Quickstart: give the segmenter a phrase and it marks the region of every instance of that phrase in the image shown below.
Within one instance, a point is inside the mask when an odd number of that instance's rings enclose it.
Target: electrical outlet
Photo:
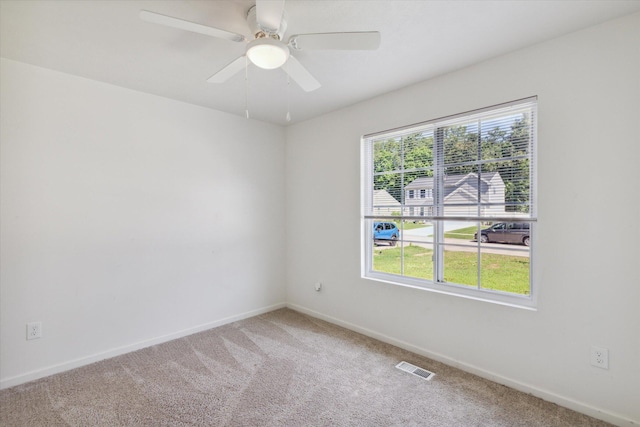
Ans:
[[[37,339],[42,337],[42,322],[29,322],[31,323],[27,323],[27,335],[26,339],[28,340]]]
[[[591,365],[604,369],[609,369],[609,356],[608,349],[592,346],[591,349]]]

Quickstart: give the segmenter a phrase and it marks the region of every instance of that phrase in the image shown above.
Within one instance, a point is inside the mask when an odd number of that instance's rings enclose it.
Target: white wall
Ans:
[[[562,404],[620,424],[640,422],[640,281],[638,272],[640,236],[640,194],[638,186],[640,95],[640,14],[635,14],[470,67],[288,128],[287,133],[287,203],[288,225],[287,264],[288,302],[294,307],[435,357]],[[535,95],[539,96],[539,219],[536,268],[540,293],[536,312],[360,279],[360,136],[366,134]],[[610,349],[610,370],[590,366],[589,353],[591,344]],[[314,292],[313,283],[323,281],[322,292]]]
[[[1,63],[0,184],[1,255],[0,298],[0,373],[3,387],[274,308],[285,302],[284,230],[284,133],[283,128],[3,59]],[[39,340],[25,341],[25,323],[42,320],[44,337]]]

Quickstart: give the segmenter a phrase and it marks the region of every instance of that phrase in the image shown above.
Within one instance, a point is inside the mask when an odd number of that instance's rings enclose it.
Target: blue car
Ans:
[[[389,243],[390,246],[395,246],[399,237],[399,231],[395,223],[391,222],[374,222],[373,226],[374,236],[374,243],[378,244],[382,242]]]

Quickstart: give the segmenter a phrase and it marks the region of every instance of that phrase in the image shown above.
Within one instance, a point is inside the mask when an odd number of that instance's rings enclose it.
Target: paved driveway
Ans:
[[[433,248],[433,227],[430,225],[425,227],[407,230],[402,234],[404,246],[415,245],[431,249]],[[489,253],[503,255],[526,257],[530,256],[529,247],[521,245],[494,243],[481,243],[482,253]],[[445,250],[455,251],[476,252],[478,247],[478,242],[471,240],[445,238]],[[445,223],[445,232],[477,225],[473,222],[456,222],[454,223]],[[375,248],[380,249],[391,247],[383,244]]]
[[[427,237],[433,235],[433,229],[432,225],[428,225],[424,227],[406,230],[404,231],[404,235],[406,238],[417,237]],[[474,222],[453,222],[449,221],[444,223],[444,231],[446,232],[459,229],[475,226],[478,224]]]

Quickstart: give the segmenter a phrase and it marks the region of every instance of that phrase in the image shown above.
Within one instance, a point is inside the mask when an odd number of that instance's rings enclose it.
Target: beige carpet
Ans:
[[[415,426],[598,426],[607,424],[558,406],[330,324],[287,309],[282,309],[22,385],[0,391],[0,425],[5,426]],[[403,360],[434,372],[436,376],[429,382],[397,369],[395,365]]]

